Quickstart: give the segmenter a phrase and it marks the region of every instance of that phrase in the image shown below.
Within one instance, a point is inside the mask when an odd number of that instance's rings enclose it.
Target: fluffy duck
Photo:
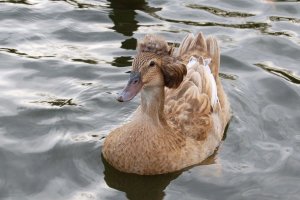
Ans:
[[[199,163],[212,155],[221,142],[225,128],[230,118],[230,106],[219,77],[220,51],[216,39],[212,37],[204,38],[203,33],[195,35],[189,34],[185,37],[178,48],[171,47],[162,37],[154,35],[147,35],[138,44],[138,51],[132,63],[132,69],[128,83],[117,99],[121,102],[131,101],[140,91],[141,95],[141,104],[134,113],[129,122],[112,131],[106,138],[102,149],[103,155],[107,162],[120,171],[144,175],[150,175],[174,172]]]

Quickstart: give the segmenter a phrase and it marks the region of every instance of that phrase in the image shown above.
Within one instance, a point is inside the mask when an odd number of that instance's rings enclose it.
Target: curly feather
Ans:
[[[146,35],[143,40],[141,40],[138,44],[138,51],[141,52],[149,52],[154,53],[158,55],[168,55],[170,49],[166,41],[161,37],[154,35]]]

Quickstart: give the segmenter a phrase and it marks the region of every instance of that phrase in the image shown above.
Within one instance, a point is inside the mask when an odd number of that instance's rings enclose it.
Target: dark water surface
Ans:
[[[300,31],[300,2],[296,0],[285,1],[249,0],[235,1],[209,0],[198,1],[132,0],[123,1],[113,0],[0,0],[0,199],[8,200],[75,199],[135,199],[139,200],[178,199],[228,199],[232,200],[245,199],[278,199],[293,200],[300,199]],[[202,164],[187,170],[172,174],[145,177],[120,173],[108,166],[103,160],[100,153],[104,137],[112,128],[125,121],[139,103],[139,98],[135,98],[132,102],[122,104],[115,101],[115,94],[122,89],[128,78],[128,71],[134,54],[137,41],[147,33],[161,34],[170,42],[179,43],[188,32],[196,33],[199,31],[217,37],[222,48],[221,73],[222,81],[230,99],[233,111],[233,117],[228,129],[226,138],[216,154]]]

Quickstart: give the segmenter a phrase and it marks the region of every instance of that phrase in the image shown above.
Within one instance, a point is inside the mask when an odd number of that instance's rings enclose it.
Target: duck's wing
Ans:
[[[218,96],[218,91],[216,81],[218,81],[219,56],[219,48],[215,39],[211,38],[205,39],[201,32],[195,37],[191,34],[187,35],[177,50],[174,54],[183,59],[187,67],[187,74],[180,86],[176,89],[166,89],[165,111],[166,113],[167,119],[171,126],[183,133],[198,140],[202,140],[206,138],[206,134],[212,129],[213,123],[211,113],[219,111],[220,107]]]

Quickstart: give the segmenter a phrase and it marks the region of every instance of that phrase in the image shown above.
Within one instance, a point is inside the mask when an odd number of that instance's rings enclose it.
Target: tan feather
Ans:
[[[150,76],[145,75],[149,83],[143,87],[141,97],[142,101],[141,106],[135,113],[130,122],[112,131],[106,139],[103,148],[103,154],[105,159],[116,168],[125,172],[140,174],[158,174],[176,171],[201,162],[213,153],[220,143],[224,132],[225,127],[230,118],[230,109],[226,94],[223,89],[218,75],[220,60],[220,53],[217,41],[211,37],[206,40],[201,32],[195,38],[192,34],[188,34],[183,40],[178,49],[173,51],[162,38],[155,36],[146,36],[138,45],[139,52],[133,65],[133,70],[141,70],[144,74],[149,68],[141,66],[148,60],[155,58],[157,62],[157,68],[161,70],[152,71]],[[211,76],[204,68],[203,64],[204,58],[212,58],[210,68],[215,79],[219,102],[217,106],[211,107],[211,101],[212,87]],[[196,58],[197,62],[188,64],[192,56]],[[165,87],[161,84],[163,80]]]

